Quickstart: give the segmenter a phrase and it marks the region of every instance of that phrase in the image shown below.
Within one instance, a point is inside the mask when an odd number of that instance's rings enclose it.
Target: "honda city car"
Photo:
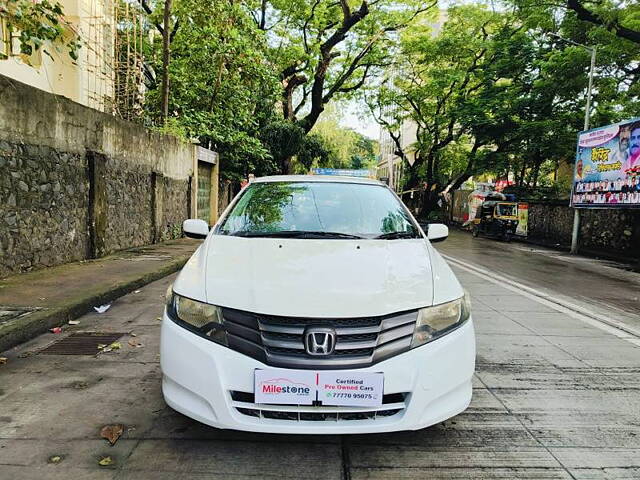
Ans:
[[[470,404],[475,360],[475,339],[469,300],[457,278],[431,243],[447,238],[447,226],[433,223],[423,230],[393,191],[386,184],[370,179],[322,176],[280,176],[257,178],[239,193],[211,230],[205,221],[193,219],[184,221],[185,235],[205,239],[169,288],[161,335],[162,391],[168,406],[198,421],[219,428],[272,433],[363,433],[421,429],[461,413]]]

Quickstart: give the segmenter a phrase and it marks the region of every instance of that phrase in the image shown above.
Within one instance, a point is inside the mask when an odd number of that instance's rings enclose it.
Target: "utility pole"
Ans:
[[[588,130],[590,125],[590,117],[593,82],[596,60],[596,47],[591,47],[560,36],[554,33],[551,33],[552,36],[566,42],[585,49],[591,53],[591,61],[588,78],[588,87],[586,99],[586,104],[584,120],[584,126],[583,131]],[[574,219],[573,224],[571,245],[570,254],[577,254],[579,249],[580,212],[580,208],[574,208]]]
[[[591,48],[581,45],[585,48],[589,49],[591,52],[591,63],[589,73],[588,87],[586,103],[586,108],[584,122],[584,131],[588,130],[590,126],[590,116],[593,80],[596,58],[596,47]],[[580,208],[574,208],[574,219],[573,223],[571,247],[570,254],[577,254],[579,249],[580,212]]]

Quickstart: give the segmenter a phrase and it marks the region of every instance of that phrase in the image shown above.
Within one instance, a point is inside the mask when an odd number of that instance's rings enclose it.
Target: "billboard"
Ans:
[[[583,208],[593,207],[598,208],[640,208],[640,117],[616,124],[579,132],[571,201],[571,206]]]

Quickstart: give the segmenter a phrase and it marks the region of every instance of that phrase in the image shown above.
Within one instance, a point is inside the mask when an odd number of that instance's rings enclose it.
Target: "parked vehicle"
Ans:
[[[441,422],[465,410],[470,403],[475,359],[475,339],[469,301],[456,277],[432,244],[449,236],[446,225],[430,224],[426,234],[392,190],[380,182],[367,179],[313,176],[262,177],[249,184],[234,200],[211,230],[204,221],[192,219],[184,222],[185,235],[205,239],[168,291],[161,336],[162,390],[168,406],[213,427],[272,433],[362,433],[418,429]]]
[[[514,202],[508,202],[492,200],[485,200],[476,212],[476,216],[472,223],[472,233],[475,238],[481,234],[501,239],[505,241],[509,242],[516,231],[518,224],[518,204]]]

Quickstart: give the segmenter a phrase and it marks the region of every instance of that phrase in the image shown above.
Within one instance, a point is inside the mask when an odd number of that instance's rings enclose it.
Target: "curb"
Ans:
[[[156,270],[145,274],[137,278],[132,279],[106,287],[87,292],[69,301],[65,305],[34,312],[22,318],[18,318],[0,327],[0,353],[46,332],[51,328],[66,323],[91,311],[94,306],[110,302],[141,287],[171,274],[181,269],[191,255],[185,255],[174,259]]]

